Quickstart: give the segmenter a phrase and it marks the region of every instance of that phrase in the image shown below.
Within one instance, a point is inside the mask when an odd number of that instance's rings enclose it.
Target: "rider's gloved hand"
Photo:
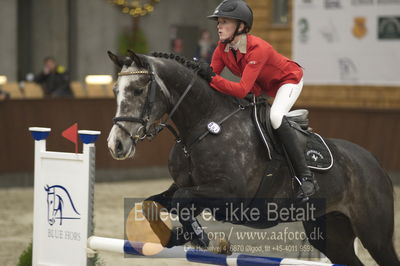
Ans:
[[[199,69],[198,74],[199,75],[209,83],[211,82],[212,78],[216,75],[213,71],[212,67],[206,62],[202,61],[204,62],[199,62],[198,65]]]

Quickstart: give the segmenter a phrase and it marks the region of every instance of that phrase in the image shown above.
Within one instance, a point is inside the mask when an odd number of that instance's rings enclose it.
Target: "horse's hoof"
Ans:
[[[224,239],[216,239],[212,241],[211,241],[207,249],[209,251],[213,253],[219,254],[230,255],[232,254],[231,249],[231,244],[228,240]]]
[[[223,238],[220,242],[221,250],[221,254],[230,255],[232,255],[232,251],[231,244],[228,240],[224,239]]]
[[[198,247],[203,249],[207,249],[209,247],[210,241],[206,235],[204,234],[203,233],[203,237],[196,238],[192,239],[191,244],[197,248]]]

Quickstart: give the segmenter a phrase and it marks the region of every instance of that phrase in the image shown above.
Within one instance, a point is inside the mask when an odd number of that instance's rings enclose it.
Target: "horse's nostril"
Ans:
[[[121,141],[119,140],[117,140],[116,143],[116,151],[117,153],[121,153],[123,149],[123,146]]]

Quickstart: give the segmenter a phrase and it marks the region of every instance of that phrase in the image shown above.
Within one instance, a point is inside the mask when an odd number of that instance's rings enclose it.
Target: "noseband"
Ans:
[[[140,75],[150,75],[150,89],[147,95],[145,103],[140,117],[126,116],[114,117],[112,122],[116,125],[129,136],[134,143],[147,137],[153,137],[157,135],[163,129],[167,127],[175,137],[178,142],[180,142],[180,138],[175,129],[170,125],[166,123],[172,116],[175,112],[183,100],[194,84],[196,80],[197,76],[197,70],[194,71],[193,77],[190,83],[186,89],[172,109],[172,110],[165,119],[156,126],[153,132],[148,132],[147,125],[150,120],[151,113],[157,94],[157,84],[154,72],[152,68],[151,72],[147,70],[133,71],[120,72],[117,76]],[[136,135],[132,135],[127,128],[123,126],[120,122],[124,122],[139,123],[143,125],[137,130]]]

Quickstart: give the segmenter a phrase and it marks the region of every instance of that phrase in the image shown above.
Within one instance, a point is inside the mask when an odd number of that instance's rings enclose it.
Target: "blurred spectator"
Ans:
[[[10,98],[10,94],[9,93],[5,91],[0,88],[0,101],[9,99]]]
[[[216,46],[212,41],[210,32],[207,30],[202,30],[200,38],[198,42],[195,56],[197,59],[205,61],[210,64],[213,53]]]
[[[182,55],[184,46],[183,41],[182,39],[178,38],[177,38],[172,41],[172,49],[173,53],[177,54],[178,55]]]
[[[53,98],[60,97],[72,97],[73,95],[70,87],[70,83],[69,76],[67,72],[63,66],[57,64],[54,58],[50,57],[46,57],[44,60],[44,64],[43,71],[34,78],[34,81],[42,86],[45,97],[49,97]]]

